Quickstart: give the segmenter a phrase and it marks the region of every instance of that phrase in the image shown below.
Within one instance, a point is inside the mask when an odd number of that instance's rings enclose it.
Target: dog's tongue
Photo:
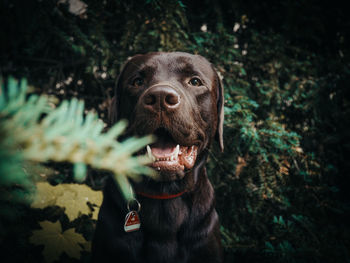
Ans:
[[[176,146],[175,142],[162,140],[163,139],[159,139],[157,142],[152,145],[152,154],[159,158],[160,157],[166,157],[172,154],[174,151],[176,147]]]
[[[172,137],[172,136],[162,130],[158,130],[155,134],[157,138],[157,141],[151,145],[146,147],[147,149],[147,155],[154,161],[149,165],[159,171],[172,173],[176,171],[183,171],[185,168],[190,169],[194,166],[197,154],[197,147],[193,145],[192,147],[186,146],[182,146],[176,143]]]

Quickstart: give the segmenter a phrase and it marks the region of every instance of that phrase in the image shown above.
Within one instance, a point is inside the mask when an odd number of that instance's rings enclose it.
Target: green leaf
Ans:
[[[266,242],[265,243],[265,247],[267,248],[266,251],[269,252],[274,252],[275,249],[273,245],[268,241]]]

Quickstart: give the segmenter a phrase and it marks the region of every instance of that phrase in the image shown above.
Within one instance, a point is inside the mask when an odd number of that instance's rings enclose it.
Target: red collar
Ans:
[[[153,199],[162,199],[160,200],[168,199],[172,199],[180,196],[187,192],[185,189],[184,191],[174,194],[169,194],[163,193],[156,195],[157,194],[152,194],[141,192],[136,192],[136,194],[141,196]]]

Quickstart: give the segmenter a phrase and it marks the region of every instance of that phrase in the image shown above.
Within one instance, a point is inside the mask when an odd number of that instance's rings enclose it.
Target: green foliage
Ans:
[[[8,101],[5,96],[4,84],[2,78],[0,78],[0,190],[0,208],[1,218],[5,218],[10,220],[18,216],[20,212],[18,208],[12,206],[12,203],[25,203],[32,194],[35,188],[30,174],[24,169],[26,164],[23,159],[22,155],[18,154],[14,131],[10,130],[6,126],[6,120],[8,116],[13,115],[16,111],[16,107],[25,100],[25,95],[26,83],[22,82],[20,86],[12,79],[9,80],[9,86],[13,88],[8,90]],[[0,231],[3,232],[6,228],[2,221],[0,224]],[[21,90],[21,96],[16,96],[19,94],[16,90]],[[12,103],[7,103],[9,100]]]
[[[122,142],[115,141],[117,137],[122,133],[126,126],[125,122],[118,123],[107,132],[102,134],[104,126],[103,122],[97,118],[97,113],[90,112],[84,117],[84,104],[75,99],[69,101],[63,101],[59,107],[50,109],[49,100],[44,96],[31,95],[26,100],[26,84],[24,80],[19,85],[10,77],[7,89],[2,84],[1,89],[2,98],[0,102],[1,126],[7,136],[3,138],[3,145],[8,147],[2,149],[21,149],[18,153],[23,160],[43,163],[48,161],[63,162],[70,162],[75,164],[75,179],[84,180],[86,175],[85,165],[100,169],[108,170],[114,173],[116,181],[120,182],[125,198],[132,198],[127,180],[119,178],[129,176],[135,180],[139,179],[139,174],[152,174],[152,170],[142,165],[150,161],[145,157],[133,157],[132,153],[139,150],[151,141],[150,137],[140,138],[132,138]],[[7,162],[3,159],[3,165],[6,166]],[[11,178],[11,174],[6,175]]]
[[[345,6],[324,1],[316,5],[312,2],[273,1],[269,3],[236,0],[215,2],[204,0],[200,3],[189,1],[145,1],[131,2],[106,0],[101,2],[86,0],[87,7],[79,14],[70,12],[69,3],[59,4],[55,1],[33,1],[20,3],[7,1],[0,4],[0,26],[10,26],[1,30],[8,41],[1,41],[0,65],[2,74],[28,78],[29,82],[40,88],[39,93],[53,94],[61,100],[73,97],[85,99],[87,109],[96,108],[103,120],[107,119],[106,111],[121,65],[129,56],[150,51],[168,51],[179,50],[203,55],[209,59],[223,78],[225,90],[225,126],[224,130],[225,152],[221,154],[215,145],[210,156],[209,173],[216,189],[217,205],[222,224],[222,237],[227,261],[276,262],[347,262],[350,258],[348,251],[350,236],[348,221],[350,213],[347,172],[350,168],[347,159],[350,151],[349,138],[350,119],[348,82],[350,78],[349,59],[349,35],[346,29],[350,26]],[[23,170],[13,166],[7,173],[22,182]],[[76,160],[75,174],[85,175],[84,165]],[[99,185],[100,179],[92,176],[88,184]],[[67,171],[61,171],[62,177],[68,180]],[[9,160],[9,151],[0,154]],[[17,162],[16,156],[11,154],[12,161]]]

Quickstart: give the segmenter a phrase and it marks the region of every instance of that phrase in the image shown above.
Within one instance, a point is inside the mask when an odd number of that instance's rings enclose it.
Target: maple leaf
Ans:
[[[84,197],[79,196],[73,191],[67,191],[63,193],[63,195],[58,198],[56,204],[61,207],[65,207],[65,212],[67,215],[70,221],[72,221],[77,218],[80,214],[88,214],[90,213],[90,209],[87,204],[86,205],[87,201]]]
[[[31,205],[31,207],[36,208],[40,208],[42,209],[48,206],[56,205],[64,208],[67,215],[70,221],[72,221],[82,214],[92,214],[92,218],[96,220],[102,200],[102,191],[95,191],[86,185],[78,184],[60,184],[56,186],[53,186],[46,182],[38,182],[37,185],[37,194],[34,200]],[[94,211],[88,206],[87,202],[94,204]]]
[[[42,209],[46,207],[56,205],[56,201],[58,197],[62,195],[64,189],[61,187],[56,186],[56,187],[50,185],[49,183],[45,182],[39,182],[36,184],[37,192],[32,203],[31,202],[31,207],[36,208],[40,208]]]
[[[39,245],[44,245],[43,255],[46,262],[53,262],[59,259],[60,255],[64,252],[71,258],[80,259],[80,252],[84,249],[78,244],[83,244],[87,243],[84,237],[80,234],[75,232],[75,228],[71,228],[63,232],[62,231],[61,222],[57,221],[53,223],[49,221],[43,221],[39,223],[42,228],[41,230],[34,230],[32,235],[29,240],[32,244]]]

